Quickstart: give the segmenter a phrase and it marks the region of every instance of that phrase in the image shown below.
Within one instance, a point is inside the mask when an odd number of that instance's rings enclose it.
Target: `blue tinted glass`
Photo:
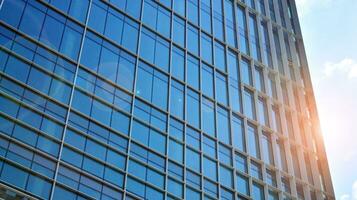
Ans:
[[[160,72],[156,71],[154,73],[153,85],[152,98],[152,102],[156,105],[162,109],[166,110],[167,109],[167,105],[168,87],[168,77]]]
[[[200,14],[201,14],[200,21],[201,19],[200,25],[202,28],[204,30],[209,33],[211,33],[211,16],[212,18],[211,11],[211,0],[202,0],[200,7],[201,5]]]
[[[227,84],[227,82],[226,77],[219,73],[216,73],[216,99],[218,102],[223,104],[226,105],[228,104]],[[235,101],[234,103],[236,103]]]
[[[202,118],[203,125],[202,126],[203,131],[212,136],[215,136],[215,115],[214,106],[213,102],[210,101],[206,99],[203,99],[202,108],[202,114],[203,120]]]
[[[106,167],[104,177],[104,179],[120,187],[124,186],[123,185],[124,175],[123,175],[115,170],[112,169],[108,167]]]
[[[3,2],[2,8],[0,14],[0,19],[7,23],[15,28],[18,26],[22,15],[23,10],[25,6],[25,2],[21,1],[3,1],[2,4]],[[13,11],[17,10],[16,11],[16,12]]]
[[[96,73],[98,66],[99,62],[99,58],[101,49],[101,47],[98,43],[93,40],[89,39],[89,37],[86,37],[83,47],[81,59],[81,63],[90,69],[94,70]]]
[[[213,16],[214,33],[215,37],[223,41],[224,37],[223,27],[223,23],[222,6],[222,1],[220,0],[213,0],[213,12],[214,18]]]
[[[252,74],[251,68],[249,62],[249,61],[243,59],[241,62],[242,77],[242,81],[246,84],[248,85],[252,85],[252,77],[251,72]]]
[[[140,14],[141,6],[141,0],[125,0],[127,1],[126,10],[127,12],[136,18],[139,18]]]
[[[118,65],[117,67],[119,56],[119,55],[110,50],[106,48],[102,48],[101,55],[98,68],[98,73],[103,76],[114,82],[115,82],[117,71]]]
[[[83,161],[83,169],[94,175],[99,177],[103,177],[104,170],[104,166],[100,164],[92,159],[85,157]]]
[[[30,192],[45,199],[48,199],[50,195],[52,185],[48,182],[44,180],[41,178],[31,175],[29,177],[27,189]]]
[[[248,195],[249,194],[249,190],[248,179],[245,177],[241,175],[237,175],[237,184],[238,192],[242,194]]]
[[[31,68],[31,70],[28,79],[28,84],[34,88],[46,94],[47,94],[49,89],[51,78],[46,74],[41,71],[40,71],[35,68]],[[39,81],[40,80],[42,81]]]
[[[169,43],[166,41],[160,38],[157,38],[155,52],[155,60],[154,64],[165,71],[168,71],[169,67]]]
[[[235,24],[233,11],[234,7],[233,6],[233,2],[230,0],[225,0],[224,3],[225,8],[224,9],[225,14],[226,30],[226,40],[228,44],[234,47],[236,46],[236,41],[235,28]]]
[[[165,9],[161,7],[160,6],[158,10],[157,25],[157,31],[166,37],[170,38],[170,25],[171,19],[170,12]]]
[[[226,66],[225,55],[225,51],[224,46],[219,43],[216,42],[215,45],[215,66],[219,69],[223,71],[226,71]]]
[[[187,29],[187,49],[192,53],[196,55],[198,55],[199,52],[198,51],[199,42],[198,31],[196,28],[192,26],[188,26]]]
[[[16,125],[13,132],[13,137],[18,139],[32,146],[35,146],[37,139],[37,134],[32,131],[29,130],[21,126]]]
[[[171,91],[170,106],[170,110],[173,115],[180,118],[181,119],[183,119],[184,115],[184,86],[177,82],[173,80],[172,79],[171,86]]]
[[[228,112],[220,107],[218,107],[217,118],[217,131],[218,139],[222,142],[227,143],[225,144],[230,144],[230,136],[229,121]]]
[[[174,11],[179,14],[183,16],[185,16],[185,9],[186,1],[178,0],[174,0]]]
[[[188,199],[197,200],[201,200],[201,197],[200,193],[196,192],[196,191],[189,188],[186,188],[186,198]]]
[[[194,23],[194,24],[198,24],[198,1],[196,0],[188,0],[187,5],[188,20]]]
[[[244,144],[245,139],[243,129],[243,123],[241,118],[234,116],[233,117],[232,124],[233,142],[234,140],[233,145],[234,147],[242,151],[245,151],[245,142]]]
[[[40,41],[43,42],[50,47],[54,48],[54,49],[58,50],[60,45],[61,40],[63,31],[64,29],[64,24],[60,21],[50,16],[48,16],[45,20],[43,27],[42,33],[41,34]],[[54,16],[57,17],[59,16]]]
[[[111,122],[111,127],[119,132],[124,134],[128,134],[129,130],[129,124],[130,118],[125,115],[117,111],[113,110]]]
[[[187,65],[187,83],[195,89],[199,90],[199,61],[195,58],[191,56],[188,56]]]
[[[171,64],[172,62],[171,68],[171,72],[174,77],[179,79],[183,81],[184,80],[185,68],[185,59],[184,52],[178,48],[174,47],[173,46],[172,53],[172,59]]]
[[[72,106],[76,109],[85,114],[88,115],[90,114],[91,103],[92,101],[88,96],[83,93],[78,91],[79,90],[75,90],[73,99]]]
[[[148,61],[152,63],[154,63],[155,45],[156,41],[155,40],[155,35],[146,29],[143,29],[141,34],[140,51],[140,56]]]
[[[6,182],[7,183],[14,185],[20,188],[24,189],[28,178],[28,174],[22,170],[18,169],[18,168],[8,164],[4,164],[0,178],[1,180]]]
[[[109,163],[121,169],[124,169],[125,167],[125,157],[120,154],[117,153],[112,150],[108,150],[106,159],[108,163]]]
[[[136,52],[137,50],[138,32],[138,24],[126,17],[124,25],[123,35],[121,43],[124,47],[133,52]]]
[[[250,125],[248,127],[248,140],[249,154],[254,157],[256,158],[260,158],[259,146],[258,137],[256,130],[256,128],[255,128]]]
[[[32,37],[36,39],[39,37],[44,19],[45,18],[45,14],[41,11],[34,7],[30,5],[28,5],[25,10],[21,21],[19,29],[27,34]]]
[[[254,99],[253,94],[249,91],[245,90],[244,93],[244,114],[251,119],[255,119],[255,114]]]
[[[174,16],[173,25],[173,41],[178,44],[182,47],[186,46],[185,45],[185,23],[180,17]]]
[[[253,185],[253,189],[252,193],[253,191],[252,197],[257,200],[262,200],[266,199],[264,197],[264,192],[263,188],[259,185],[255,183]]]
[[[77,31],[69,27],[66,27],[64,32],[60,49],[60,52],[69,57],[73,59],[73,60],[77,60],[82,34]]]
[[[112,110],[107,106],[102,103],[99,102],[95,100],[93,103],[91,114],[92,117],[100,122],[101,122],[106,125],[108,125],[110,124],[110,120],[111,112]]]
[[[7,67],[5,68],[5,72],[16,79],[25,83],[27,79],[28,74],[30,69],[30,66],[13,57],[9,57],[7,64]],[[16,66],[16,68],[14,67],[11,66]]]
[[[202,83],[202,90],[203,94],[207,95],[209,97],[213,98],[213,70],[212,68],[208,66],[203,64],[202,67],[202,75],[201,79]]]
[[[216,162],[213,161],[205,157],[203,157],[203,175],[213,180],[216,180],[217,178],[217,166]]]
[[[59,150],[59,146],[58,144],[53,142],[53,141],[42,136],[39,136],[38,139],[37,143],[37,147],[43,151],[57,157],[58,155]]]
[[[164,136],[160,133],[151,129],[150,132],[149,143],[149,147],[150,147],[155,150],[163,154],[165,154],[166,148],[166,137]]]
[[[167,189],[169,193],[173,194],[178,197],[182,198],[183,192],[183,188],[182,184],[178,182],[171,179],[168,179],[168,187]]]
[[[99,32],[99,33],[103,33],[105,24],[107,23],[105,23],[107,12],[106,14],[106,9],[99,7],[97,3],[93,3],[91,6],[90,17],[89,16],[88,26]]]
[[[212,39],[207,35],[203,33],[201,33],[201,56],[203,60],[211,64],[212,62]]]
[[[183,163],[183,147],[182,145],[178,143],[173,140],[169,140],[169,158],[170,158],[176,161],[176,162]]]
[[[198,128],[200,127],[200,109],[199,105],[200,105],[199,99],[199,95],[191,90],[188,90],[187,99],[187,106],[186,110],[190,112],[190,113],[191,114],[187,115],[187,119],[188,123]]]
[[[191,150],[190,148],[186,148],[186,166],[193,170],[197,171],[195,172],[199,172],[201,171],[200,168],[201,164],[199,163],[201,163],[200,154],[195,151]]]
[[[14,102],[9,100],[9,99],[2,96],[0,96],[0,103],[1,101],[0,107],[0,111],[3,112],[8,115],[14,117],[16,117],[19,107],[19,105],[15,103]]]
[[[70,9],[69,10],[69,14],[75,18],[76,19],[82,22],[85,22],[86,17],[89,4],[88,0],[84,0],[80,1],[71,1]]]
[[[114,41],[119,44],[121,43],[122,34],[123,30],[124,16],[120,15],[122,14],[118,14],[114,11],[110,12],[108,12],[106,23],[105,30],[104,34],[110,39]]]
[[[232,188],[233,184],[233,177],[232,173],[233,174],[231,170],[225,167],[221,166],[220,167],[220,178],[219,182],[223,185],[227,187]]]
[[[150,101],[151,99],[152,86],[153,76],[153,69],[144,64],[140,63],[138,70],[136,88],[136,94],[141,97]]]
[[[200,134],[196,131],[188,127],[186,130],[186,143],[192,147],[193,147],[198,150],[199,150],[201,145],[200,144]]]
[[[118,75],[117,79],[117,83],[130,91],[134,90],[133,89],[133,85],[135,70],[135,58],[126,53],[122,52],[121,55],[119,63]]]

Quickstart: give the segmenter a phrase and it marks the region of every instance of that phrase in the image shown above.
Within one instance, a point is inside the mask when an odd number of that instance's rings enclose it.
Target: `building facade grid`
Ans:
[[[243,1],[221,0],[109,0],[64,0],[2,0],[0,14],[0,155],[0,195],[5,198],[27,197],[31,199],[258,199],[335,199],[321,133],[294,0],[247,0]]]

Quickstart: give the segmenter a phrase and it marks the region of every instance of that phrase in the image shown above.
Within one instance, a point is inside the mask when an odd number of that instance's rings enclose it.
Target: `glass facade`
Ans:
[[[11,199],[29,198],[58,200],[93,199],[136,199],[159,200],[184,199],[195,200],[222,199],[226,200],[241,199],[311,199],[310,194],[319,199],[334,199],[332,186],[324,155],[323,144],[319,145],[319,134],[315,125],[314,106],[311,102],[310,81],[306,74],[307,66],[298,26],[294,0],[267,1],[239,0],[2,0],[0,11],[0,198]]]

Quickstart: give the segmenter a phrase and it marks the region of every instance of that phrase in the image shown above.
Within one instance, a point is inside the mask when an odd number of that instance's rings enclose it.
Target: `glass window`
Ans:
[[[171,57],[172,55],[171,64],[171,72],[174,77],[182,81],[184,81],[185,77],[185,52],[180,49],[174,46],[172,49],[172,52]]]
[[[212,38],[211,38],[207,35],[201,32],[201,47],[200,52],[201,50],[201,56],[203,60],[211,64],[212,64]]]
[[[167,104],[168,82],[168,78],[162,73],[143,63],[139,64],[137,79],[136,94],[141,97],[151,102],[161,108],[165,110],[167,109]]]
[[[173,194],[177,197],[178,197],[182,198],[183,192],[183,188],[182,183],[180,183],[169,178],[168,181],[168,187],[167,189],[169,193]]]
[[[125,11],[132,16],[137,19],[140,17],[141,5],[141,0],[110,0],[110,2],[119,8]]]
[[[257,24],[255,15],[251,14],[250,13],[249,18],[250,34],[250,38],[252,50],[252,57],[257,60],[261,61],[260,50],[258,35]]]
[[[202,127],[203,131],[211,136],[215,136],[215,116],[214,103],[209,100],[205,98],[204,98],[202,102]]]
[[[249,195],[249,187],[248,178],[247,178],[244,176],[238,174],[237,177],[237,188],[238,192],[245,195]]]
[[[253,183],[253,187],[252,191],[253,195],[252,193],[252,198],[256,200],[263,200],[265,199],[264,195],[264,191],[263,187],[255,183]]]
[[[222,41],[224,40],[223,22],[222,2],[221,0],[220,0],[213,0],[213,15],[214,35],[216,38]]]
[[[187,8],[188,20],[193,23],[197,25],[198,25],[198,1],[196,0],[188,0],[187,3]]]
[[[250,170],[250,175],[255,178],[258,179],[262,179],[262,172],[261,165],[253,161],[251,161]]]
[[[225,76],[219,73],[216,73],[216,100],[220,103],[225,104],[223,105],[228,105],[228,101],[227,86],[227,80]]]
[[[186,189],[186,199],[199,200],[201,200],[201,196],[200,193],[188,187]],[[175,0],[178,1],[182,1],[180,0]]]
[[[174,1],[173,8],[174,6],[174,11],[179,14],[183,16],[185,16],[185,11],[186,1],[178,0],[172,0]]]
[[[202,149],[203,153],[213,158],[216,158],[216,144],[214,140],[209,138],[210,137],[204,136],[203,137],[203,145]]]
[[[184,115],[184,86],[177,82],[173,80],[172,79],[171,85],[171,89],[170,108],[171,114],[181,119],[183,119]]]
[[[277,185],[277,183],[275,173],[274,171],[267,169],[266,170],[267,180],[266,182],[270,185],[276,187]]]
[[[161,38],[147,29],[143,28],[142,31],[141,37],[140,53],[141,57],[162,69],[166,71],[168,71],[169,61],[169,43],[165,40]]]
[[[219,144],[219,160],[220,162],[225,164],[228,165],[232,166],[232,158],[231,149],[221,144]]]
[[[171,139],[169,141],[169,158],[175,160],[176,162],[183,163],[183,145]]]
[[[248,140],[249,154],[254,157],[259,159],[260,157],[258,136],[256,128],[251,125],[248,125]]]
[[[214,197],[217,198],[218,192],[217,184],[207,179],[204,179],[204,191],[205,193]],[[211,197],[205,195],[205,199],[212,200],[212,198],[209,198]]]
[[[267,23],[263,21],[264,22],[261,22],[262,37],[263,59],[264,65],[265,63],[268,67],[273,68],[272,63],[272,57],[271,53],[270,42],[269,35],[267,27]],[[263,0],[259,0],[261,1]]]
[[[231,46],[236,47],[236,41],[235,26],[234,13],[233,15],[234,10],[234,6],[232,1],[230,0],[226,0],[224,1],[225,11],[224,9],[225,15],[226,34],[226,42]]]
[[[262,138],[262,146],[264,154],[264,161],[268,164],[274,165],[272,164],[274,164],[273,157],[272,146],[270,137],[269,133],[263,133]]]
[[[232,188],[233,184],[233,174],[231,170],[225,167],[221,166],[220,167],[220,178],[219,182],[224,186],[230,188]]]
[[[245,151],[245,138],[244,133],[243,122],[241,118],[235,115],[233,115],[232,125],[233,141],[233,146],[241,151]]]
[[[209,178],[213,180],[217,180],[217,164],[214,160],[213,162],[212,160],[205,157],[203,157],[203,174],[204,176]]]
[[[183,136],[183,131],[184,127],[182,123],[177,120],[173,118],[170,118],[170,124],[169,133],[170,137],[172,137],[178,140],[183,141],[184,135]]]
[[[215,49],[214,47],[215,53],[215,67],[216,67],[221,70],[224,71],[226,71],[226,66],[225,51],[225,47],[219,43],[217,42],[215,42]]]
[[[286,173],[287,171],[287,166],[286,153],[285,148],[284,141],[277,141],[277,148],[278,152],[277,161],[278,162],[277,165],[281,169],[285,171]]]
[[[248,38],[247,27],[245,10],[243,7],[239,6],[237,6],[238,27],[239,37],[239,50],[246,54],[249,54],[248,42]]]
[[[190,149],[191,148],[186,148],[186,163],[187,167],[188,167],[193,170],[197,172],[200,172],[201,170],[201,163],[200,154],[195,151]]]
[[[238,153],[236,153],[235,156],[235,166],[240,172],[247,173],[247,161],[246,157]]]
[[[15,29],[19,25],[22,14],[26,4],[26,2],[21,1],[17,2],[13,1],[5,1],[7,2],[2,2],[2,9],[0,15],[0,19],[5,22],[14,27]],[[18,12],[13,12],[15,10]],[[9,17],[10,16],[12,17]]]
[[[247,117],[251,119],[255,119],[256,117],[255,112],[254,99],[253,92],[252,94],[249,90],[245,89],[244,92],[244,112]]]
[[[264,99],[260,97],[258,99],[258,106],[259,122],[262,124],[268,126],[269,124],[268,116],[268,112],[266,103],[265,99]]]
[[[199,55],[199,41],[198,30],[194,27],[190,25],[187,28],[187,50],[196,55]]]
[[[217,112],[217,131],[218,139],[222,142],[228,144],[230,144],[230,137],[229,120],[229,113],[224,109],[220,107],[218,107]]]
[[[171,19],[170,12],[156,3],[152,1],[145,0],[144,3],[143,20],[142,18],[143,23],[147,25],[158,32],[162,35],[169,38],[170,36],[170,23]]]
[[[211,11],[211,0],[203,0],[199,2],[201,3],[200,6],[200,25],[203,30],[209,33],[213,32],[212,31],[211,26],[211,16],[212,18]]]
[[[188,55],[187,64],[187,83],[192,87],[197,90],[199,90],[199,76],[200,72],[199,61],[195,58],[192,56]]]
[[[185,45],[185,21],[183,20],[179,17],[175,15],[174,14],[173,25],[173,41],[178,44],[182,47],[186,46]],[[184,1],[178,0],[178,1],[182,2],[186,2]]]
[[[251,86],[253,85],[252,80],[252,70],[250,64],[250,62],[248,60],[244,59],[242,59],[241,64],[242,75],[242,79],[243,83],[248,84],[246,85],[251,85]]]
[[[200,126],[200,102],[199,95],[195,92],[189,89],[187,91],[187,105],[186,110],[190,112],[191,113],[187,115],[187,119],[188,123],[192,125],[197,128],[201,127]]]
[[[42,12],[43,7],[38,8],[38,6],[37,4],[35,8],[33,5],[29,4],[30,5],[27,5],[23,13],[23,15],[22,19],[20,23],[19,29],[28,35],[36,39],[38,39],[39,38],[43,22],[45,18],[45,15],[43,11]]]
[[[263,72],[261,68],[257,66],[255,68],[255,88],[261,92],[265,92],[264,81]]]
[[[213,69],[207,65],[203,64],[202,65],[202,75],[201,79],[202,83],[202,90],[203,94],[207,96],[212,98],[214,97],[213,90]]]
[[[200,133],[196,131],[189,127],[187,127],[186,130],[186,144],[196,149],[196,150],[200,150]]]

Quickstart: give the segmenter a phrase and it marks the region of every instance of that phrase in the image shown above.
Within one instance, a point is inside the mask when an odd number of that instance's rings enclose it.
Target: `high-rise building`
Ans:
[[[335,199],[319,124],[313,92],[294,0],[102,0],[2,0],[0,19],[0,199],[46,199],[57,200],[92,199],[139,199],[158,200],[185,199],[189,200],[232,199],[274,200],[283,199]]]

